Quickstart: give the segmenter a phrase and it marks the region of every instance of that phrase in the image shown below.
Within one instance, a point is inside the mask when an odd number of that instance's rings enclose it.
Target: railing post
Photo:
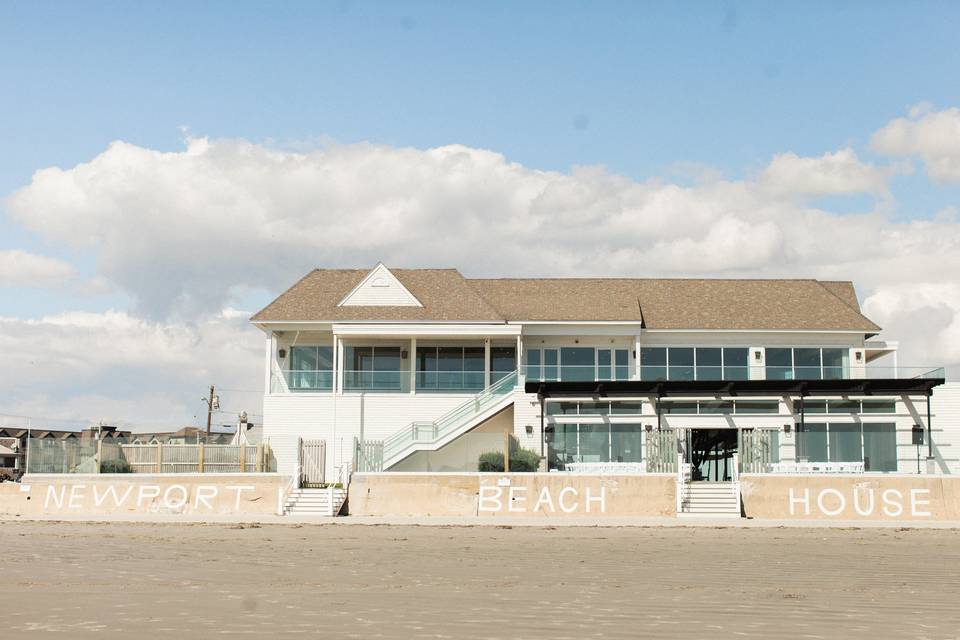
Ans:
[[[95,473],[99,474],[101,472],[102,456],[102,440],[98,439],[97,441],[95,457],[95,466],[96,468]]]
[[[157,445],[156,456],[157,457],[156,464],[156,473],[162,473],[162,450],[163,446],[161,442],[158,441]]]
[[[240,465],[239,465],[241,474],[246,472],[246,444],[241,444],[239,448]]]
[[[258,473],[263,472],[263,468],[264,448],[262,442],[256,446],[256,456],[255,471]]]
[[[205,473],[205,444],[201,441],[198,445],[198,473]]]

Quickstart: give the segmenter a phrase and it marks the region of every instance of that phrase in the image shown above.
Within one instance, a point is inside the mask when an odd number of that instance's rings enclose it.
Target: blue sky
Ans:
[[[828,2],[787,3],[499,2],[0,2],[0,198],[29,186],[35,171],[52,166],[68,171],[103,155],[114,140],[150,151],[183,153],[186,137],[246,141],[260,149],[299,151],[366,142],[393,150],[458,145],[497,153],[527,170],[569,173],[577,166],[599,166],[636,184],[697,185],[706,174],[734,182],[755,180],[780,153],[813,159],[850,146],[859,163],[891,170],[882,187],[818,191],[807,196],[804,207],[828,212],[835,219],[880,211],[890,225],[941,217],[960,201],[960,180],[930,178],[922,150],[879,154],[870,137],[920,103],[934,115],[960,105],[960,47],[956,46],[960,3]],[[77,287],[0,287],[0,315],[25,320],[58,313],[119,311],[152,321],[172,321],[160,303],[143,304],[158,283],[117,275],[130,272],[117,242],[79,240],[86,210],[79,205],[60,213],[78,216],[77,242],[53,228],[40,209],[14,211],[9,199],[0,211],[0,250],[19,250],[68,262],[77,272]],[[419,258],[382,241],[365,252],[276,253],[290,268],[269,278],[216,281],[231,293],[223,303],[249,310],[287,285],[291,274],[317,263],[350,263],[350,255],[414,262]],[[832,274],[846,267],[801,261],[782,268],[798,275]],[[865,281],[862,297],[880,289],[857,266],[847,277]],[[739,268],[736,274],[766,274],[779,268],[773,263]],[[182,312],[174,321],[197,324],[206,316]],[[183,258],[178,273],[195,273],[204,268]],[[625,271],[621,263],[597,265],[600,273]],[[157,256],[158,265],[176,261],[168,248]],[[629,272],[644,276],[650,264],[640,261]],[[202,208],[184,212],[185,221],[195,220]],[[90,222],[89,235],[100,234],[103,224]],[[497,270],[494,264],[476,267],[480,275]],[[952,278],[930,286],[954,286]],[[675,265],[663,272],[686,274]]]

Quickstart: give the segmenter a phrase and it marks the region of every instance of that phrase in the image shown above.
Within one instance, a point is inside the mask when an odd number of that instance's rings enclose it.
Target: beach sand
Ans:
[[[754,528],[522,527],[386,526],[119,523],[102,524],[0,521],[4,637],[113,638],[272,636],[386,638],[960,638],[960,533],[954,530]]]

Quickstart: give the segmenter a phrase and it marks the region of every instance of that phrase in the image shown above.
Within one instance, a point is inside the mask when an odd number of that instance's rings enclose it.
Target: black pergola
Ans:
[[[544,426],[544,400],[548,398],[581,397],[625,398],[647,396],[655,396],[658,430],[661,419],[660,400],[664,398],[708,396],[712,397],[789,396],[800,398],[800,428],[805,424],[804,398],[808,396],[889,395],[925,395],[927,399],[927,434],[928,456],[933,458],[930,396],[934,387],[944,384],[945,379],[920,377],[896,379],[770,380],[693,380],[642,381],[638,380],[620,381],[526,381],[525,393],[537,393],[541,407],[541,440]]]

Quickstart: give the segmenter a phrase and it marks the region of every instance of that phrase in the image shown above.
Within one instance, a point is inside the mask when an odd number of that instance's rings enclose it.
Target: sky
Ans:
[[[246,320],[312,267],[454,266],[468,276],[668,276],[828,278],[854,280],[865,313],[884,328],[882,338],[901,341],[900,365],[960,368],[960,48],[956,46],[960,4],[927,2],[685,3],[601,2],[0,2],[0,358],[0,424],[77,425],[102,421],[140,428],[177,427],[206,420],[201,398],[211,382],[222,388],[220,422],[261,411],[263,338]]]

